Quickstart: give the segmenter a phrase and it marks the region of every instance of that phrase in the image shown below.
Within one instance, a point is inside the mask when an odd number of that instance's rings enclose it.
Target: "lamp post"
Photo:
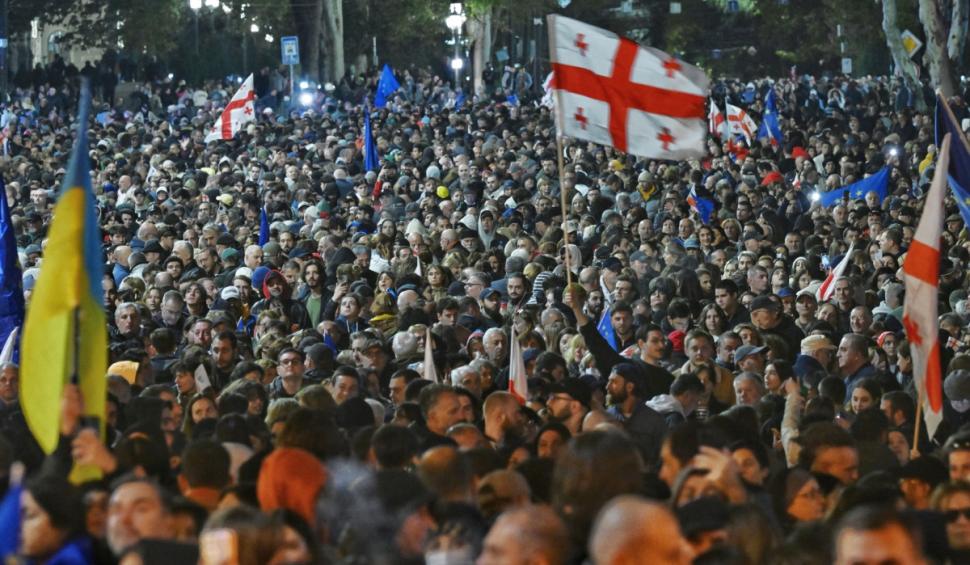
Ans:
[[[194,49],[197,57],[199,54],[199,11],[202,7],[202,0],[189,0],[189,6],[194,15]]]
[[[445,21],[446,25],[453,33],[453,37],[455,45],[454,57],[451,62],[451,67],[455,73],[455,88],[460,89],[460,72],[463,66],[463,62],[460,56],[460,39],[462,26],[467,19],[463,10],[463,4],[460,2],[451,2],[449,9],[449,14]]]

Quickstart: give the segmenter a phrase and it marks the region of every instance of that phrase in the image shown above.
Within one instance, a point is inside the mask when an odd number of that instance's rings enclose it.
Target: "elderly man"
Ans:
[[[734,380],[733,385],[735,392],[736,404],[743,406],[755,406],[766,393],[763,380],[759,375],[751,372],[741,372]]]
[[[116,308],[114,317],[115,325],[111,328],[110,339],[111,343],[118,343],[129,340],[137,340],[141,339],[141,316],[137,305],[133,303],[128,302],[120,305]]]

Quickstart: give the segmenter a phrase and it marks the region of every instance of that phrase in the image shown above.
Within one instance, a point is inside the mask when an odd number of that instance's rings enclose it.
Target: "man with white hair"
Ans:
[[[259,245],[253,244],[246,247],[244,255],[244,265],[253,270],[262,265],[263,259],[263,250]]]
[[[418,341],[415,335],[410,332],[399,332],[394,335],[391,344],[392,350],[394,354],[394,358],[397,360],[407,359],[417,355],[418,349]]]
[[[477,397],[480,398],[482,393],[481,384],[481,379],[479,374],[472,366],[466,365],[453,369],[450,376],[453,387],[462,387],[468,390]]]

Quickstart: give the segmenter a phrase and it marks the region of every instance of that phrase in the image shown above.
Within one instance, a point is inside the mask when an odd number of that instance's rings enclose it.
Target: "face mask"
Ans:
[[[470,549],[466,547],[462,548],[429,550],[425,554],[425,561],[426,565],[471,565],[473,562]]]
[[[954,409],[956,411],[960,413],[966,413],[970,408],[970,399],[965,400],[951,400],[951,405]]]

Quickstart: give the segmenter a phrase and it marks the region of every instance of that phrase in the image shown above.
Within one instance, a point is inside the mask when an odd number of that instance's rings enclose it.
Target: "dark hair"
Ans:
[[[912,423],[915,416],[915,404],[912,397],[904,391],[889,391],[882,396],[882,400],[889,403],[889,410],[890,414],[896,411],[902,411],[905,419],[907,423]]]
[[[437,403],[442,395],[449,394],[455,394],[454,388],[449,385],[441,384],[430,384],[422,389],[419,395],[418,400],[423,417],[426,419],[430,411]]]
[[[595,517],[608,501],[619,495],[636,493],[641,490],[643,463],[637,449],[630,439],[623,435],[612,432],[592,431],[573,438],[568,443],[557,460],[552,480],[552,505],[564,518],[576,547],[584,547]]]
[[[818,422],[808,426],[801,434],[798,441],[802,448],[799,453],[798,462],[804,469],[810,469],[814,463],[815,458],[819,451],[825,448],[842,447],[855,447],[855,442],[849,432],[832,422]]]
[[[857,441],[880,441],[882,435],[888,431],[889,427],[889,421],[885,414],[878,406],[874,406],[859,412],[850,427],[850,432],[853,438]]]
[[[299,448],[308,451],[322,461],[348,454],[349,447],[344,436],[340,431],[334,418],[323,411],[304,408],[300,408],[291,414],[287,419],[278,440],[280,446]]]
[[[922,544],[922,530],[919,523],[913,514],[900,514],[892,506],[890,502],[885,504],[868,504],[860,506],[849,511],[838,521],[833,538],[837,545],[841,533],[846,530],[867,531],[879,530],[893,526],[897,526],[910,537],[914,547],[918,551]]]
[[[301,361],[305,361],[305,356],[304,352],[300,350],[293,347],[285,347],[280,350],[277,356],[277,362],[284,354],[293,353],[298,355]]]
[[[833,404],[840,405],[844,404],[847,391],[845,383],[841,378],[833,376],[828,376],[819,383],[819,396],[830,400]]]
[[[388,424],[381,427],[374,433],[371,439],[371,446],[374,451],[375,456],[381,468],[405,468],[419,451],[418,437],[406,427]]]
[[[692,373],[686,373],[678,376],[670,385],[670,392],[671,396],[677,396],[689,392],[704,393],[704,386],[696,375]]]
[[[65,539],[69,539],[84,532],[85,524],[85,513],[80,492],[65,479],[51,474],[42,474],[28,481],[25,486],[25,490],[30,493],[33,498],[48,516],[52,526],[65,533]],[[7,527],[14,527],[7,523]]]
[[[222,489],[230,483],[230,457],[228,451],[217,441],[209,439],[199,439],[189,443],[182,452],[182,473],[190,487],[210,487],[218,489]]]

